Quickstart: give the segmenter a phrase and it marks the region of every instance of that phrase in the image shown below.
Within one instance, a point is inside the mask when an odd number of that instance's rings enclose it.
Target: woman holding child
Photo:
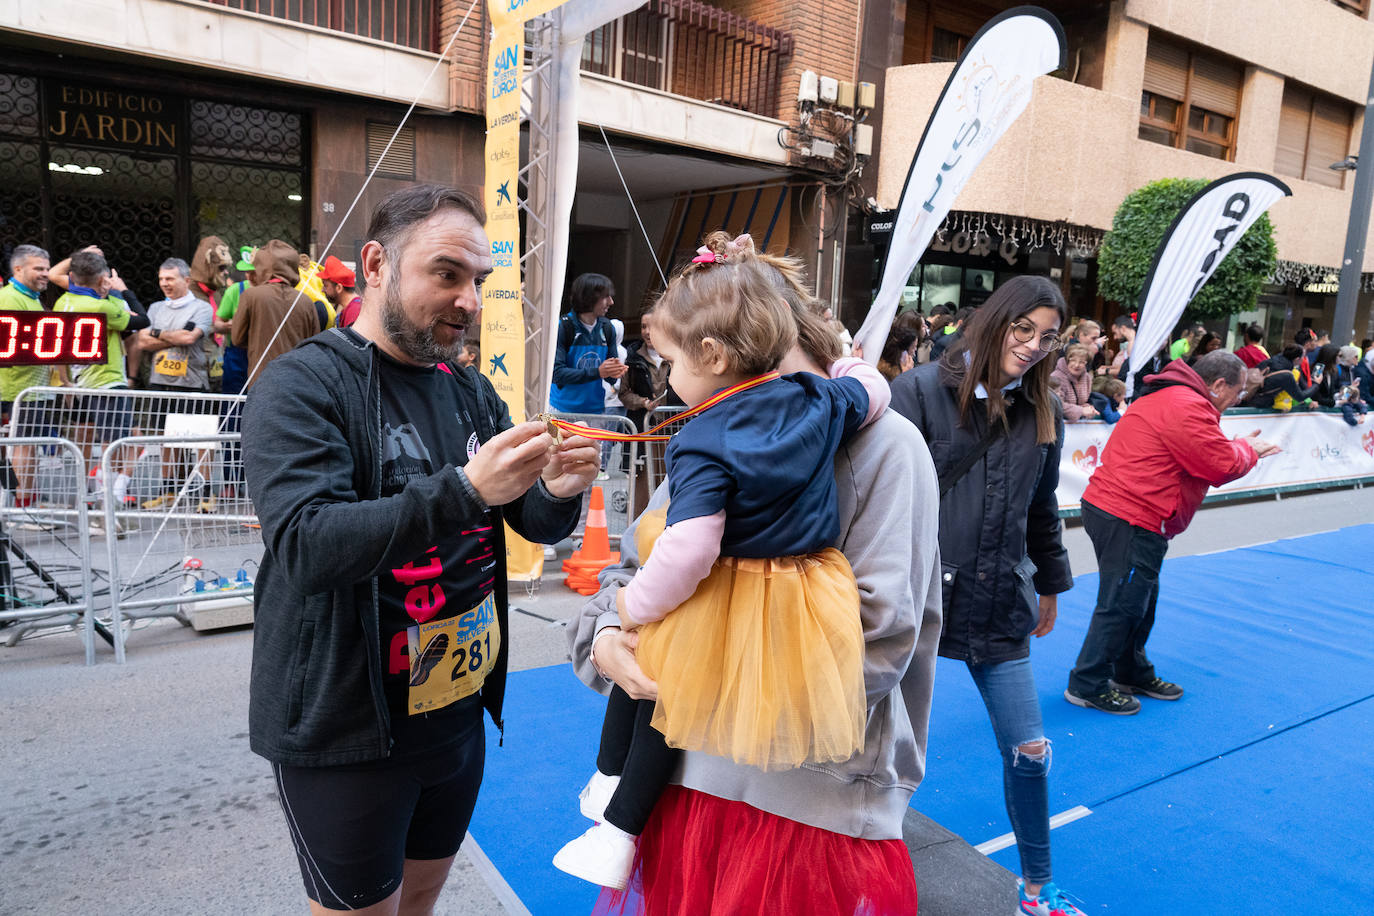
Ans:
[[[605,892],[597,911],[662,914],[764,912],[915,914],[916,886],[900,829],[907,804],[921,778],[939,610],[933,475],[921,437],[900,417],[862,405],[850,379],[823,382],[828,374],[854,372],[839,358],[839,344],[806,291],[796,261],[756,253],[744,237],[730,244],[716,237],[701,260],[675,277],[660,306],[678,304],[687,312],[717,311],[725,322],[668,344],[689,374],[700,374],[717,352],[706,338],[743,350],[764,341],[748,319],[749,309],[718,308],[741,297],[781,306],[796,344],[771,360],[782,381],[808,392],[838,385],[854,403],[850,418],[830,427],[824,443],[804,434],[795,445],[825,460],[806,486],[818,486],[822,498],[808,517],[820,523],[810,541],[776,545],[806,552],[798,568],[821,571],[836,602],[849,590],[857,597],[860,649],[853,671],[857,676],[858,730],[842,749],[805,746],[781,760],[749,761],[748,746],[674,739],[685,751],[669,765],[669,784],[656,797],[634,845],[628,894]],[[731,406],[727,399],[687,424],[723,425],[710,477],[699,473],[700,450],[676,466],[622,541],[622,565],[602,573],[603,588],[568,630],[576,671],[588,685],[604,690],[612,680],[631,700],[673,696],[692,648],[674,640],[667,659],[659,630],[630,629],[645,596],[634,600],[635,572],[654,550],[678,550],[682,541],[662,532],[682,523],[705,494],[725,506],[719,564],[755,565],[739,536],[750,524],[763,531],[790,495],[766,490],[783,486],[784,468],[765,486],[748,466],[748,453],[768,443],[732,438],[733,423],[710,416]],[[739,616],[769,612],[766,606],[726,600],[705,611],[691,599],[664,616],[718,614],[718,627],[736,630]],[[747,405],[757,422],[773,424],[767,438],[796,436],[783,417],[789,403],[783,387],[777,400],[736,401],[735,411]],[[784,665],[820,671],[846,667],[843,645],[820,640]],[[629,763],[622,753],[608,754],[605,731],[597,775],[614,778]],[[783,613],[826,620],[803,587]],[[584,813],[597,814],[596,785],[595,776],[584,796]],[[758,739],[776,726],[768,719],[744,729]],[[831,578],[832,553],[853,574]],[[670,710],[652,720],[676,736]],[[713,393],[710,381],[685,398],[691,403]],[[655,553],[645,572],[672,559]],[[763,643],[754,620],[750,642]],[[892,531],[912,532],[894,545]],[[692,632],[709,635],[710,628],[691,624]],[[722,694],[736,686],[727,675]],[[614,820],[612,800],[603,815]],[[857,429],[859,414],[871,424]]]

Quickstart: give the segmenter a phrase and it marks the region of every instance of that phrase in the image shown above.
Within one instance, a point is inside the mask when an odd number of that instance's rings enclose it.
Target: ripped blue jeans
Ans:
[[[997,663],[967,665],[986,706],[1003,763],[1004,801],[1017,842],[1022,874],[1028,883],[1043,884],[1052,880],[1048,793],[1048,777],[1052,756],[1051,744],[1045,735],[1030,661],[1028,657]],[[1040,744],[1044,750],[1037,754],[1027,754],[1019,748],[1028,744]]]

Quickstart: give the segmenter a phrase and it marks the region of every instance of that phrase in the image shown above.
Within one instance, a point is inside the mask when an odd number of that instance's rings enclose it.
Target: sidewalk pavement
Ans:
[[[238,916],[306,911],[300,879],[267,764],[247,749],[247,690],[252,633],[245,630],[198,634],[174,623],[163,620],[133,632],[126,666],[114,666],[108,647],[99,642],[96,667],[84,668],[79,638],[71,633],[27,639],[14,648],[0,648],[0,757],[7,789],[0,801],[0,911],[6,914],[70,912],[112,915],[159,913]],[[1204,511],[1175,547],[1178,554],[1204,552],[1367,521],[1374,513],[1374,490],[1344,490]],[[979,887],[1004,886],[1010,876],[957,838],[913,813],[908,819],[908,842],[915,851],[924,915],[958,914]],[[562,663],[567,659],[562,620],[576,612],[584,599],[565,590],[552,565],[538,594],[530,597],[519,584],[511,591],[512,670]],[[436,913],[475,916],[513,912],[469,855],[460,854]],[[1080,527],[1065,533],[1077,575],[1092,570],[1092,553]]]

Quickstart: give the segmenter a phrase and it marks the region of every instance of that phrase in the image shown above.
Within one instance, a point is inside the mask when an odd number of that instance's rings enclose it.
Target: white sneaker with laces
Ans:
[[[635,855],[635,837],[607,823],[599,823],[563,847],[553,858],[553,865],[564,872],[597,885],[622,891],[627,886]]]
[[[597,770],[579,794],[579,806],[583,816],[597,823],[605,822],[605,809],[619,784],[621,777],[604,774]]]

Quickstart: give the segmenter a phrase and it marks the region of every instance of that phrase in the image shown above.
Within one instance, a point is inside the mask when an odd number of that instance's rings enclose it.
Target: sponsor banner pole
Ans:
[[[525,336],[522,303],[517,177],[520,166],[520,109],[522,92],[525,20],[559,7],[559,0],[490,0],[488,8],[493,24],[485,104],[487,122],[484,193],[488,234],[492,247],[493,271],[484,285],[481,336],[482,369],[507,407],[515,423],[524,421]],[[520,537],[507,524],[505,531],[507,574],[510,581],[534,581],[541,577],[544,559],[542,549]]]
[[[1127,394],[1132,395],[1135,375],[1162,347],[1190,301],[1253,223],[1276,201],[1292,194],[1288,186],[1278,179],[1260,172],[1241,172],[1216,180],[1197,193],[1174,219],[1157,249],[1140,296],[1138,331],[1131,349]]]
[[[1067,48],[1064,30],[1054,15],[1038,7],[1024,6],[1007,10],[986,23],[966,47],[940,95],[914,155],[901,198],[878,294],[856,338],[868,362],[876,365],[909,276],[971,174],[1030,101],[1034,78],[1065,66]]]

